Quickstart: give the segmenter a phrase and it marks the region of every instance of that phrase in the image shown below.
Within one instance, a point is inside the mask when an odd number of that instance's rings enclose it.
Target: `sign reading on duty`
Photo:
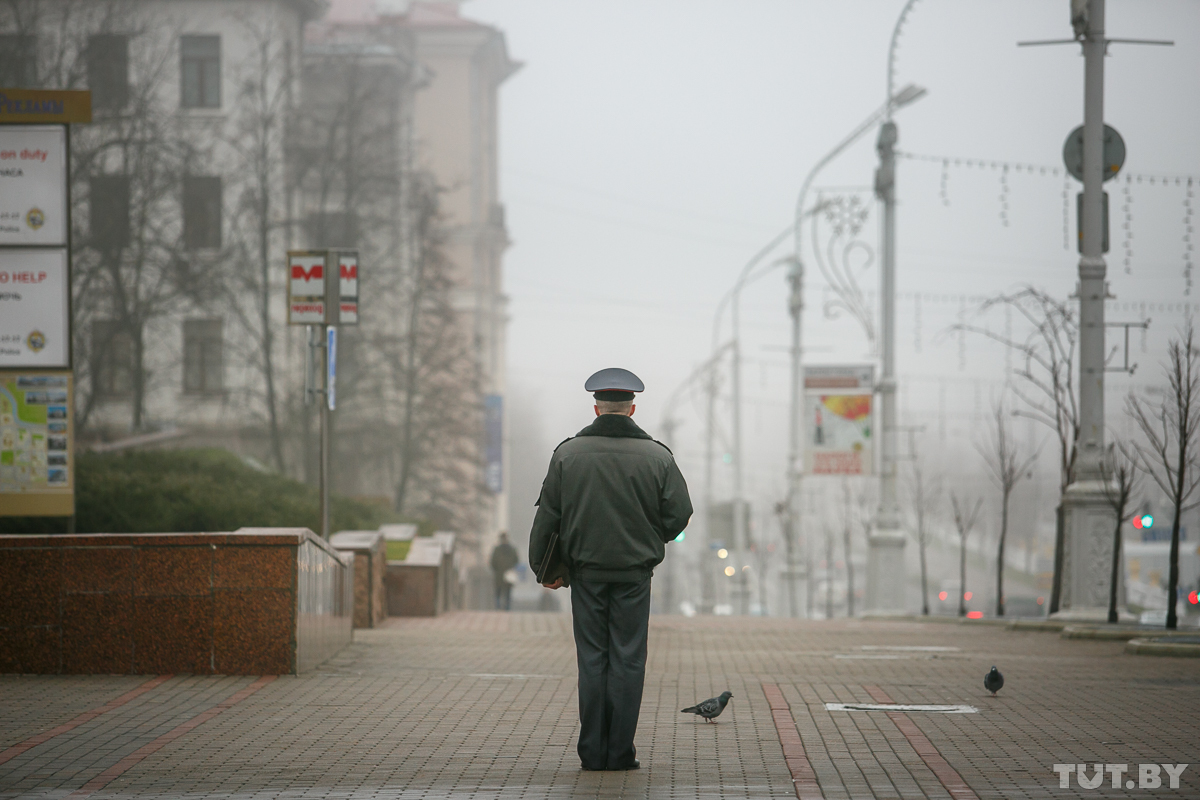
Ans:
[[[868,475],[874,473],[874,456],[872,431],[873,367],[868,365],[806,367],[804,373],[806,426],[806,463],[810,475]]]
[[[358,255],[356,251],[340,250],[288,251],[288,323],[296,325],[322,324],[331,325],[354,325],[358,323],[359,274]]]
[[[31,125],[27,126],[0,126],[0,245],[40,245],[67,246],[67,145],[65,128],[60,125]]]

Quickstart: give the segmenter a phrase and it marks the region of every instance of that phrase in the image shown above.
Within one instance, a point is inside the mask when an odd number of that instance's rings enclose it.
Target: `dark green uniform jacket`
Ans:
[[[528,546],[530,564],[540,564],[552,533],[556,531],[573,579],[609,582],[647,579],[665,556],[665,543],[675,538],[686,526],[693,511],[686,484],[669,450],[649,436],[628,416],[609,414],[598,416],[593,423],[555,449],[541,492]]]

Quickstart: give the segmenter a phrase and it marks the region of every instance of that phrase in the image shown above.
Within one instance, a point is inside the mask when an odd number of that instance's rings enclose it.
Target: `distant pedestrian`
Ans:
[[[638,376],[624,369],[605,369],[589,377],[584,389],[595,394],[595,421],[555,449],[541,492],[529,542],[530,565],[541,565],[553,533],[558,532],[560,553],[569,570],[574,632],[577,654],[581,727],[577,750],[584,770],[623,770],[639,768],[634,742],[644,684],[652,569],[664,560],[665,546],[685,528],[693,511],[687,487],[669,449],[651,438],[632,419],[635,393],[645,389]],[[546,586],[554,590],[564,585],[561,578]]]
[[[499,542],[492,552],[490,562],[494,582],[495,604],[496,610],[511,611],[511,598],[512,586],[516,581],[515,568],[519,562],[519,556],[514,546],[509,542],[506,532],[500,532],[499,537]]]

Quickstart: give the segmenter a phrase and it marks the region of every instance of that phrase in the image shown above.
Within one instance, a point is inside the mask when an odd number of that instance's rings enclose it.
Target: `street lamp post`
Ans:
[[[795,255],[788,278],[790,288],[788,305],[791,318],[791,371],[787,484],[786,512],[783,518],[787,548],[787,565],[789,608],[790,616],[799,616],[794,582],[797,572],[795,557],[801,516],[802,444],[803,359],[802,342],[803,281],[804,271],[802,239],[803,221],[811,212],[805,209],[807,195],[816,176],[823,168],[852,144],[873,128],[880,119],[889,118],[893,111],[910,104],[923,97],[927,90],[914,85],[909,85],[889,96],[884,105],[873,113],[819,161],[806,176],[797,200],[794,223]]]
[[[895,146],[898,140],[898,129],[891,117],[893,104],[889,103],[879,133],[876,147],[880,160],[875,179],[875,192],[883,207],[880,250],[881,260],[881,377],[877,388],[880,400],[881,447],[879,504],[869,537],[866,585],[866,611],[876,613],[900,613],[905,609],[906,579],[904,552],[907,539],[903,530],[898,500],[898,477],[897,382],[895,372]],[[896,47],[901,30],[916,0],[910,0],[903,8],[894,28],[889,47],[887,81],[888,98],[893,96]]]
[[[1087,554],[1104,550],[1115,520],[1106,496],[1102,462],[1104,447],[1104,410],[1106,262],[1103,255],[1103,134],[1104,120],[1105,0],[1092,0],[1087,4],[1080,35],[1085,63],[1084,120],[1082,151],[1083,194],[1081,220],[1082,236],[1078,266],[1080,386],[1079,390],[1080,410],[1078,454],[1075,476],[1063,495],[1064,553],[1058,616],[1107,619],[1108,588],[1100,573],[1090,562],[1099,560]]]

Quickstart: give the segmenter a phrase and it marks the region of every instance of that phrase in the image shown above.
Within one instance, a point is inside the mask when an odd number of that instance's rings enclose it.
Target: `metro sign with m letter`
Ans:
[[[325,297],[326,293],[325,278],[326,252],[322,251],[288,251],[289,288],[288,295],[288,324],[325,324]]]
[[[339,283],[339,324],[348,325],[358,325],[358,313],[359,291],[358,255],[356,251],[343,251],[338,253]]]

